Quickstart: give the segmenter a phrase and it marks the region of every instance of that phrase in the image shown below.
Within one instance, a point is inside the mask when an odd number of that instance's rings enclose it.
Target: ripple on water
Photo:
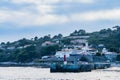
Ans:
[[[119,75],[120,67],[114,67],[107,69],[99,70],[95,70],[91,72],[87,72],[73,73],[50,73],[50,69],[42,68],[26,67],[0,67],[0,80],[120,80],[120,76]],[[119,71],[116,71],[117,70]]]

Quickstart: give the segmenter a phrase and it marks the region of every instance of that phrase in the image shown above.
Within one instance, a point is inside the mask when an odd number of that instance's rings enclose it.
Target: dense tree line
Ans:
[[[37,38],[39,37],[35,37],[29,40],[29,39],[24,38],[20,40],[10,43],[11,42],[4,43],[3,41],[1,44],[2,48],[0,50],[0,62],[10,61],[15,62],[30,62],[34,60],[35,59],[39,59],[43,56],[49,55],[50,56],[55,54],[57,52],[55,51],[61,50],[61,47],[58,43],[51,45],[42,46],[43,43],[47,41],[49,41],[53,42],[52,40],[56,38],[62,38],[62,35],[61,34],[57,34],[59,35],[55,35],[52,39],[50,36],[51,35],[47,35],[43,37]],[[11,47],[9,46],[15,47],[15,48],[11,50],[12,49],[8,49],[8,47]]]
[[[119,26],[115,26],[113,30],[109,28],[107,29],[102,29],[102,30],[98,32],[94,32],[89,34],[89,36],[90,34],[89,43],[95,45],[104,44],[104,48],[105,47],[110,51],[114,52],[118,52],[119,54],[120,50],[120,27]],[[97,45],[96,47],[98,47]]]

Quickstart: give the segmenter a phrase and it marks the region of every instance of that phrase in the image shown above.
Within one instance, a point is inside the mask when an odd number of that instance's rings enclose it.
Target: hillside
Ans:
[[[65,37],[64,38],[62,34],[59,34],[52,37],[49,35],[47,35],[43,37],[37,37],[37,36],[31,39],[28,39],[24,38],[14,42],[6,42],[8,43],[2,42],[0,45],[0,62],[8,61],[21,62],[30,62],[36,59],[40,59],[42,56],[49,55],[54,55],[56,51],[60,50],[65,46],[63,45],[68,45],[72,44],[71,41],[71,39]],[[66,37],[75,36],[90,36],[88,40],[90,46],[99,50],[100,52],[101,50],[101,48],[105,47],[110,51],[114,52],[118,52],[119,54],[120,50],[120,27],[118,26],[116,26],[112,29],[103,29],[97,32],[95,32],[89,33],[84,30],[76,30],[72,33],[69,33],[71,34]]]

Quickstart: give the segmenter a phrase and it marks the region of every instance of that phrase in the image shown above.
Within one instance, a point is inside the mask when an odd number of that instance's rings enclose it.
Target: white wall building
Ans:
[[[77,48],[73,49],[64,49],[61,51],[57,51],[55,55],[57,58],[63,58],[65,54],[67,56],[65,57],[70,57],[70,54],[90,54],[96,51],[91,52],[93,51],[88,47],[88,42],[86,42],[86,46],[82,48],[80,49],[82,50],[75,49]],[[90,50],[92,51],[89,51]]]
[[[67,58],[68,57],[69,57],[72,52],[72,49],[64,49],[66,50],[58,51],[57,51],[55,55],[57,58],[61,58],[64,57],[65,54]]]

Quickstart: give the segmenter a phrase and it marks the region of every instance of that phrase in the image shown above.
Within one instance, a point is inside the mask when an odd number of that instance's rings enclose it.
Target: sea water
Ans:
[[[87,72],[71,73],[50,73],[50,69],[48,68],[44,68],[28,67],[0,67],[0,80],[120,80],[120,67],[113,67],[106,69],[93,70],[92,72]]]

